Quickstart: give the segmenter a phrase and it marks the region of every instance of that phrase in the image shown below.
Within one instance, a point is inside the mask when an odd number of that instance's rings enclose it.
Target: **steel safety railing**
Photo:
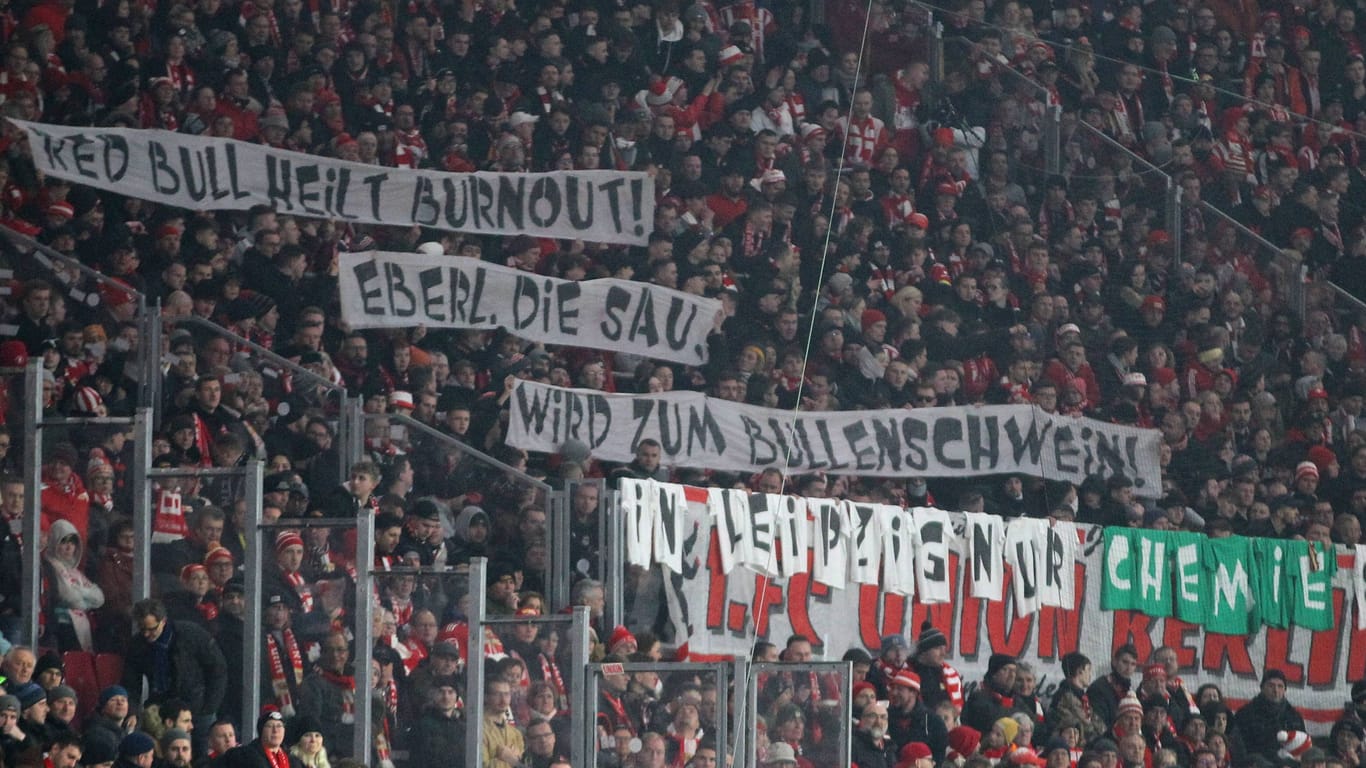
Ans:
[[[47,407],[42,358],[30,359],[24,371],[22,389],[24,439],[22,443],[25,513],[22,523],[24,559],[30,566],[23,569],[21,596],[22,627],[19,633],[25,644],[39,648],[40,630],[41,582],[36,565],[42,557],[41,546],[43,507],[41,490],[44,486],[44,467],[53,457],[53,452],[59,443],[66,442],[76,451],[76,466],[70,466],[70,472],[78,476],[83,474],[79,459],[81,450],[97,447],[92,441],[112,429],[131,430],[135,436],[135,446],[151,446],[150,410],[140,408],[134,417],[106,417],[70,418],[53,415]],[[150,541],[151,516],[145,513],[149,505],[147,483],[133,481],[131,485],[129,502],[135,513],[135,526],[145,522],[143,541]],[[148,569],[151,555],[149,551],[134,560],[132,592],[134,602],[150,595]],[[150,469],[150,456],[135,451],[131,477],[136,479]]]
[[[657,743],[621,745],[617,727],[624,724],[617,721],[626,708],[622,700],[634,682],[640,690],[647,692],[661,691],[657,702],[665,705],[676,719],[670,725],[675,731],[688,730],[692,736],[678,740],[679,749],[687,749],[689,744],[697,745],[710,733],[718,756],[729,755],[731,723],[730,700],[732,666],[725,662],[642,662],[631,661],[589,664],[579,708],[594,714],[594,725],[579,732],[588,761],[584,765],[597,765],[599,754],[605,751],[615,751],[619,755],[646,750],[665,750],[663,736],[659,733],[638,735],[641,741],[659,739]],[[677,763],[686,763],[693,755],[678,755]],[[687,707],[695,709],[696,719],[687,718]],[[628,730],[633,733],[637,730],[632,722]],[[655,704],[647,696],[644,705]]]
[[[745,765],[762,765],[766,744],[781,741],[788,742],[815,765],[849,765],[852,740],[852,665],[848,662],[824,662],[743,664],[746,709],[742,733],[756,737],[745,744],[743,752]],[[766,727],[758,727],[761,717]]]
[[[152,320],[156,314],[155,302],[134,286],[104,274],[84,264],[77,258],[62,253],[6,226],[0,225],[0,263],[9,265],[0,269],[0,283],[14,282],[21,285],[35,279],[42,279],[52,286],[54,296],[63,306],[50,309],[58,317],[86,322],[125,322],[135,331],[126,334],[121,330],[113,337],[119,344],[105,342],[109,362],[123,362],[127,378],[138,385],[134,407],[155,407],[159,364],[159,348]],[[0,326],[0,339],[17,333],[16,326]],[[125,345],[127,349],[114,352],[116,347]]]
[[[1171,240],[1172,253],[1176,262],[1180,262],[1183,254],[1183,232],[1181,212],[1181,189],[1172,177],[1161,167],[1154,164],[1108,134],[1079,119],[1076,123],[1075,139],[1084,138],[1088,143],[1099,148],[1093,159],[1107,157],[1112,166],[1118,159],[1128,163],[1134,168],[1131,177],[1137,179],[1144,191],[1142,202],[1160,218],[1156,227],[1167,232]],[[1073,181],[1086,174],[1083,170],[1073,169]]]
[[[465,705],[466,721],[465,765],[475,768],[483,767],[483,731],[485,724],[485,684],[488,679],[488,660],[485,655],[486,633],[491,632],[501,643],[504,633],[513,638],[518,630],[534,624],[539,632],[546,630],[557,633],[561,649],[567,649],[561,668],[567,670],[569,679],[565,681],[570,693],[570,734],[578,734],[591,729],[586,718],[591,710],[584,707],[576,696],[587,689],[590,666],[588,662],[590,645],[589,611],[586,606],[575,607],[568,615],[538,616],[491,616],[489,612],[487,580],[491,571],[488,558],[475,558],[470,562],[468,591],[469,599]],[[570,762],[577,768],[587,768],[595,763],[589,753],[583,751],[583,743],[570,742]]]

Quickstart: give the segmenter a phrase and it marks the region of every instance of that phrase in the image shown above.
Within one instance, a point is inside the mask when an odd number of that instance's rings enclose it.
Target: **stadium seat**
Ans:
[[[110,653],[99,653],[94,656],[94,666],[95,676],[100,690],[113,685],[117,685],[121,683],[123,672],[123,658],[120,654]]]
[[[83,720],[94,710],[101,687],[96,672],[94,655],[84,651],[69,651],[63,654],[63,661],[65,672],[65,683],[77,692],[78,716]]]

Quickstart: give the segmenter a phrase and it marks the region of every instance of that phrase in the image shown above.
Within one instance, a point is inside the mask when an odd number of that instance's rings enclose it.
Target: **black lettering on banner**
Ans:
[[[512,302],[513,324],[514,330],[523,330],[535,322],[538,312],[540,290],[536,280],[519,274],[515,278]]]
[[[374,261],[364,261],[356,264],[353,268],[353,274],[356,281],[362,302],[363,312],[368,315],[383,316],[385,311],[382,301],[383,291],[381,287],[377,285],[372,288],[366,287],[373,281],[378,280],[378,267]]]
[[[266,159],[267,181],[267,205],[277,210],[293,211],[294,207],[291,190],[292,180],[289,161],[284,159],[278,159],[272,154],[267,154]]]
[[[828,423],[823,419],[816,419],[816,428],[820,438],[822,446],[829,460],[829,467],[831,470],[847,468],[850,465],[846,462],[839,462],[834,447],[831,437]]]
[[[984,581],[990,578],[994,570],[998,555],[993,551],[994,539],[989,534],[991,529],[984,525],[971,524],[972,546],[972,579],[974,583]]]
[[[950,443],[961,441],[963,437],[963,424],[955,417],[936,418],[933,428],[933,449],[936,462],[947,469],[963,469],[966,465],[966,461],[950,457],[946,454],[945,450]]]
[[[650,398],[631,399],[632,409],[632,419],[637,425],[630,444],[633,450],[645,436],[645,431],[650,422],[650,418],[654,411],[656,399]]]
[[[551,394],[546,390],[522,386],[514,389],[514,395],[517,399],[518,408],[513,411],[521,415],[521,426],[524,432],[531,434],[542,435],[545,429],[546,420],[550,410],[550,398],[541,396]],[[533,391],[528,399],[528,391]]]
[[[795,456],[792,447],[794,441],[790,440],[791,434],[787,426],[776,418],[771,417],[766,420],[768,428],[773,433],[773,439],[776,444],[776,452],[785,457],[787,467],[800,466],[800,451]]]
[[[655,323],[653,295],[648,287],[641,287],[639,294],[638,304],[633,319],[629,337],[630,341],[636,341],[643,336],[647,344],[652,347],[657,345],[659,340],[659,334]]]
[[[685,308],[685,303],[680,297],[671,297],[669,310],[666,323],[666,341],[670,349],[674,351],[682,350],[687,343],[692,324],[696,318],[698,310],[696,304],[687,303],[688,315],[681,328],[678,327],[680,318]]]
[[[1050,587],[1061,588],[1064,583],[1062,572],[1064,565],[1064,545],[1060,534],[1050,526],[1046,532],[1046,538],[1044,584]]]
[[[577,336],[577,323],[580,313],[574,305],[582,294],[582,287],[577,281],[566,281],[560,283],[556,289],[556,300],[558,332],[564,335]]]
[[[202,202],[208,195],[208,170],[205,165],[205,158],[203,153],[193,152],[187,147],[178,147],[181,169],[181,175],[184,180],[186,193],[196,202]]]
[[[683,495],[670,492],[667,488],[661,485],[658,489],[658,505],[657,512],[665,539],[665,544],[670,554],[678,550],[678,530],[676,523],[683,511],[679,509],[677,502],[683,499]]]
[[[852,504],[854,512],[853,521],[855,527],[854,536],[855,552],[862,552],[864,544],[868,536],[869,526],[876,514],[876,508],[866,504]],[[861,554],[857,561],[858,566],[865,567],[869,565],[868,558]]]
[[[1077,474],[1080,470],[1077,465],[1070,463],[1065,463],[1065,459],[1080,456],[1080,450],[1074,446],[1072,430],[1070,426],[1063,425],[1056,428],[1054,432],[1053,447],[1057,469],[1060,473]]]
[[[670,456],[679,456],[683,448],[684,435],[683,420],[678,404],[663,400],[658,401],[657,413],[660,441],[664,454]]]
[[[239,171],[236,153],[236,147],[230,143],[225,146],[225,154],[227,167],[229,178],[229,185],[233,199],[238,200],[252,196],[250,192],[241,189],[239,182]],[[126,153],[126,141],[125,143],[125,155]]]
[[[873,417],[871,420],[872,430],[877,451],[877,465],[887,468],[890,463],[890,469],[895,472],[900,472],[902,463],[901,438],[897,423],[895,419],[887,421]]]
[[[180,189],[180,181],[174,169],[170,166],[167,152],[165,148],[159,141],[149,140],[148,149],[151,182],[153,187],[158,193],[169,196],[178,194]]]
[[[68,167],[62,154],[65,142],[64,140],[42,131],[34,129],[35,133],[42,138],[42,148],[49,167],[57,168],[67,172]]]
[[[103,152],[105,180],[112,183],[116,183],[122,180],[128,169],[130,158],[130,152],[127,140],[121,136],[110,134],[102,134],[100,138],[105,147]],[[119,165],[115,165],[114,160],[119,159]]]
[[[475,191],[472,197],[475,206],[473,224],[476,228],[483,227],[489,229],[495,229],[496,225],[491,213],[496,203],[493,187],[489,181],[480,177],[474,177],[471,182]]]
[[[930,520],[920,525],[920,539],[925,546],[924,552],[927,565],[924,575],[928,581],[942,582],[947,580],[947,561],[941,552],[940,545],[945,544],[945,532],[943,523],[938,520]]]
[[[751,465],[765,465],[773,463],[777,458],[777,450],[773,441],[764,436],[763,425],[746,415],[740,413],[739,417],[744,427],[745,433],[749,441],[749,457]],[[767,451],[764,455],[758,452],[761,444]]]
[[[1027,433],[1022,433],[1017,418],[1013,415],[1004,422],[1004,430],[1011,446],[1013,463],[1017,465],[1027,464],[1023,457],[1028,456],[1027,466],[1040,466],[1043,447],[1048,434],[1054,425],[1051,420],[1044,419],[1041,429],[1038,420],[1030,418]]]
[[[370,187],[371,217],[377,220],[382,220],[380,216],[381,208],[382,191],[384,183],[388,177],[388,173],[378,173],[366,177],[362,179],[362,183]]]
[[[565,206],[569,215],[569,222],[574,229],[582,231],[592,228],[594,216],[594,196],[591,182],[580,183],[578,177],[569,174],[565,179]],[[581,199],[586,199],[586,210],[581,209]]]
[[[691,408],[689,422],[687,440],[687,455],[694,455],[708,450],[708,440],[715,449],[716,454],[725,455],[726,442],[719,424],[715,419],[708,406],[704,400],[700,415],[697,408]]]
[[[797,419],[793,424],[791,444],[793,448],[788,467],[802,467],[811,472],[825,467],[827,463],[816,458],[805,419]]]
[[[1097,460],[1103,467],[1103,471],[1108,475],[1126,474],[1126,462],[1120,444],[1120,437],[1116,435],[1107,435],[1099,431],[1095,431],[1096,445],[1095,451]]]
[[[418,307],[416,297],[405,284],[405,277],[401,265],[390,262],[386,262],[385,267],[387,282],[390,314],[399,317],[412,317],[416,312]],[[397,300],[402,297],[402,304]]]
[[[98,179],[99,177],[90,167],[95,162],[95,155],[88,147],[93,144],[93,140],[83,134],[78,134],[71,139],[73,163],[78,174],[91,179]]]
[[[473,326],[480,327],[491,319],[479,313],[479,307],[486,282],[486,273],[484,269],[480,268],[475,270],[472,289],[469,298],[469,314],[468,321]]]
[[[727,540],[720,543],[729,549],[733,562],[737,546],[745,537],[748,526],[749,509],[739,510],[733,502],[738,498],[744,498],[738,494],[721,493],[722,513],[725,519],[725,530],[729,532]]]
[[[514,178],[504,175],[499,177],[497,197],[498,228],[505,229],[511,227],[521,230],[524,225],[524,211],[523,206],[525,182],[525,176],[519,175]]]
[[[444,217],[447,225],[453,229],[459,230],[464,228],[469,215],[470,205],[467,185],[450,178],[443,178],[442,182],[444,194]]]
[[[634,227],[634,234],[639,235],[645,234],[643,226],[640,222],[643,220],[642,209],[644,194],[644,184],[642,179],[632,179],[630,182],[630,187],[632,199],[632,220],[638,223]],[[624,229],[620,225],[617,230],[619,232]]]
[[[905,459],[906,468],[916,471],[925,471],[929,465],[929,458],[922,445],[928,441],[929,427],[923,420],[914,417],[904,418],[901,424],[901,436],[906,448]]]
[[[871,470],[877,468],[876,458],[878,451],[874,445],[859,445],[870,435],[866,425],[861,421],[854,421],[844,427],[843,435],[850,449],[854,455],[855,466],[861,470]]]
[[[448,319],[443,309],[446,299],[443,283],[444,269],[436,267],[421,270],[417,276],[423,316],[435,322],[444,322]]]
[[[555,177],[548,176],[537,179],[532,185],[530,199],[527,208],[528,217],[532,224],[539,227],[549,227],[559,218],[562,201],[558,182]],[[540,212],[543,207],[549,208],[544,215]]]
[[[840,514],[841,508],[838,503],[828,503],[820,505],[820,524],[821,540],[820,553],[823,565],[830,566],[830,553],[836,550],[842,535],[843,515]]]
[[[1146,482],[1138,468],[1138,462],[1136,454],[1137,450],[1138,437],[1130,435],[1124,439],[1125,452],[1129,462],[1128,466],[1133,470],[1125,473],[1133,480],[1135,487],[1144,487]]]
[[[904,511],[899,509],[888,516],[888,530],[884,531],[884,537],[890,539],[892,550],[893,563],[900,563],[902,556],[909,556],[910,552],[902,553],[902,534],[906,525],[905,515]],[[887,563],[886,570],[890,571],[895,567],[892,563]]]
[[[968,432],[968,444],[970,462],[973,470],[991,469],[997,466],[999,458],[999,433],[997,429],[997,418],[993,416],[982,417],[969,413],[966,417]]]
[[[606,193],[613,224],[616,232],[623,232],[623,226],[621,216],[621,207],[620,192],[626,180],[620,177],[598,185],[598,190]]]
[[[305,212],[316,215],[325,215],[327,211],[312,204],[318,202],[321,198],[321,193],[309,189],[321,179],[320,167],[317,163],[297,167],[296,174],[297,199]]]
[[[1021,580],[1023,597],[1030,601],[1037,595],[1038,587],[1037,561],[1034,556],[1034,544],[1030,541],[1018,540],[1016,544],[1016,558],[1018,565],[1014,572],[1014,578]]]
[[[620,314],[630,306],[630,292],[624,288],[614,285],[608,288],[607,294],[604,299],[604,319],[600,324],[600,328],[605,338],[611,341],[620,341],[624,328]]]
[[[418,176],[413,187],[413,192],[410,218],[413,223],[424,226],[432,226],[436,224],[441,209],[432,192],[432,185],[430,180],[424,176]]]
[[[752,552],[763,553],[764,557],[754,557],[753,562],[762,564],[766,567],[772,562],[774,530],[772,526],[776,511],[768,508],[768,497],[764,494],[750,494],[751,522],[749,527],[751,532],[750,543]],[[769,514],[759,514],[765,511]]]

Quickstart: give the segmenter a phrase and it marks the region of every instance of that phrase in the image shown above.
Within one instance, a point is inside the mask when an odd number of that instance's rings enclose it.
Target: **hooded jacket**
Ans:
[[[104,605],[104,595],[100,586],[89,579],[80,567],[83,555],[83,542],[80,534],[71,522],[62,519],[54,521],[51,527],[44,556],[52,571],[52,583],[56,591],[52,603],[58,624],[70,626],[83,650],[90,650],[92,646],[91,624],[87,613]],[[75,536],[76,546],[74,554],[65,558],[59,553],[62,541]]]

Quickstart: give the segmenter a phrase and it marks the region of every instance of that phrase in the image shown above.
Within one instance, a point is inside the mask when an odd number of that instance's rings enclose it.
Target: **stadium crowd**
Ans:
[[[463,765],[467,564],[487,556],[491,616],[546,614],[547,501],[516,474],[491,471],[465,445],[550,484],[625,476],[1154,528],[1359,543],[1366,518],[1366,312],[1345,310],[1324,281],[1366,296],[1366,44],[1351,6],[1337,0],[1083,3],[956,0],[934,13],[946,26],[942,73],[931,69],[927,5],[830,0],[819,23],[808,4],[662,0],[486,2],[24,0],[0,3],[0,115],[52,123],[149,128],[236,139],[371,164],[452,171],[649,170],[656,181],[655,229],[646,247],[365,226],[253,209],[242,214],[177,210],[40,176],[19,129],[0,125],[0,223],[115,280],[97,285],[75,270],[8,250],[0,368],[43,359],[45,409],[56,416],[131,415],[141,385],[128,362],[148,353],[163,359],[154,464],[188,474],[157,480],[155,531],[133,530],[129,429],[106,424],[46,446],[41,490],[19,480],[22,413],[13,378],[0,414],[0,629],[17,638],[23,562],[18,529],[27,494],[42,494],[41,648],[9,647],[0,670],[0,766],[260,768]],[[944,661],[943,627],[854,651],[854,759],[859,768],[1020,765],[1091,768],[1359,767],[1366,687],[1359,682],[1331,735],[1313,747],[1277,670],[1266,670],[1259,696],[1232,712],[1216,683],[1183,684],[1172,650],[1065,659],[1066,678],[1042,691],[1027,661],[993,656],[986,680],[965,682]],[[1139,500],[1124,476],[1072,485],[1029,477],[876,479],[767,471],[752,477],[662,467],[658,445],[640,443],[632,464],[604,466],[579,445],[533,457],[503,443],[508,393],[516,377],[614,392],[702,391],[729,400],[813,411],[1013,402],[1162,430],[1163,497]],[[352,331],[338,321],[337,254],[374,248],[458,254],[570,280],[612,275],[719,298],[726,310],[705,366],[691,367],[468,330]],[[519,623],[485,636],[484,764],[497,768],[568,765],[566,641],[550,624]],[[242,723],[244,510],[240,484],[192,471],[265,460],[265,519],[376,517],[377,647],[356,649],[347,628],[356,564],[354,536],[324,526],[277,532],[268,560],[261,687],[270,705],[255,723]],[[694,676],[605,674],[597,718],[602,766],[710,768],[725,760],[708,730],[726,693]],[[573,602],[591,607],[597,660],[658,660],[681,641],[655,620],[647,576],[635,572],[630,626],[604,627],[598,485],[577,485],[572,501]],[[832,760],[839,712],[806,673],[770,673],[763,681],[758,746],[764,765],[809,768]],[[244,339],[365,400],[365,457],[344,476],[330,389],[255,356]],[[115,653],[124,678],[85,702],[63,680],[63,651]],[[153,535],[154,599],[132,600],[132,552],[136,536]],[[1134,156],[1159,167],[1181,186],[1180,253],[1162,225],[1165,190]],[[1047,173],[1038,117],[1052,104],[1062,109],[1061,172]],[[139,350],[137,292],[162,307],[164,350]],[[373,696],[376,740],[367,755],[350,754],[356,696]],[[754,660],[804,662],[818,656],[800,636],[780,648],[760,642]],[[449,574],[382,575],[396,565],[447,566]],[[369,662],[374,690],[358,693],[351,670]],[[392,413],[430,425],[441,439],[387,421]],[[1286,299],[1304,271],[1303,317]],[[1231,220],[1284,249],[1258,249]]]

